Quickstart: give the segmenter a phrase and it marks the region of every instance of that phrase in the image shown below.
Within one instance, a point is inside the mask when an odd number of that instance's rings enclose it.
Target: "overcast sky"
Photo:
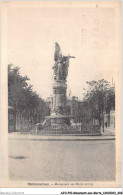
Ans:
[[[52,84],[53,72],[52,67],[54,63],[54,56],[55,42],[58,42],[61,48],[63,55],[67,55],[70,54],[76,57],[76,58],[70,60],[70,63],[67,81],[68,87],[68,93],[71,89],[71,95],[77,96],[82,99],[86,81],[92,80],[104,79],[111,81],[114,75],[115,67],[114,53],[115,47],[115,30],[114,32],[115,13],[113,8],[101,8],[96,6],[92,8],[85,7],[77,7],[73,8],[72,6],[68,7],[40,7],[41,2],[34,6],[34,4],[30,1],[27,6],[17,4],[16,6],[12,6],[12,2],[9,2],[7,13],[7,55],[8,53],[7,62],[21,67],[20,72],[22,76],[26,75],[30,78],[30,82],[33,86],[33,87],[42,98],[45,98],[52,95]]]

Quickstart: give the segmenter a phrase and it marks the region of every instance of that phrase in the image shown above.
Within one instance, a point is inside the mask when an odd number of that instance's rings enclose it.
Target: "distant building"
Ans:
[[[13,107],[9,106],[8,107],[8,132],[12,132],[16,130],[16,118],[15,109]]]
[[[108,129],[115,130],[115,106],[116,105],[112,106],[111,110],[107,112],[105,111],[104,111],[103,115],[104,113],[104,130]],[[115,92],[115,82],[113,81],[113,77],[112,79],[112,89],[113,87]]]
[[[81,111],[82,101],[78,100],[78,97],[72,96],[70,99],[70,96],[67,100],[67,105],[70,105],[71,109],[71,115],[75,122],[82,122],[82,117],[81,113],[82,115]]]
[[[115,129],[115,110],[111,110],[110,113],[110,128]]]
[[[116,109],[112,108],[109,113],[104,112],[104,128],[105,130],[109,128],[110,129],[114,130],[115,128],[115,110]]]

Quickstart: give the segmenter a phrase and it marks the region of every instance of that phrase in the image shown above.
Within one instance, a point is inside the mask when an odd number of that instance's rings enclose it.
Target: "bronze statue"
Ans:
[[[54,71],[54,79],[58,81],[61,80],[66,80],[67,75],[68,75],[69,59],[72,58],[76,58],[73,56],[69,56],[71,55],[66,56],[62,56],[61,48],[60,47],[58,43],[56,41],[55,45],[55,49],[54,58],[55,63],[53,67]]]

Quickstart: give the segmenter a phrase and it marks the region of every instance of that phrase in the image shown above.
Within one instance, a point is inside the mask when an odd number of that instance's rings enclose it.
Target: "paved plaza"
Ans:
[[[9,173],[10,179],[15,180],[29,180],[34,181],[32,180],[43,181],[63,181],[61,180],[68,181],[110,181],[115,180],[115,140],[78,141],[69,140],[63,140],[59,141],[53,140],[39,140],[33,139],[35,140],[27,139],[9,139]]]

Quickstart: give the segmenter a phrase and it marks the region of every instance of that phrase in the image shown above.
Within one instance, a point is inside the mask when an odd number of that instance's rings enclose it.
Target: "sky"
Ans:
[[[7,64],[11,63],[15,66],[19,66],[21,75],[23,76],[27,75],[30,79],[29,83],[33,85],[33,88],[41,97],[46,99],[48,96],[52,95],[53,71],[52,67],[54,64],[54,58],[55,42],[58,42],[61,48],[63,56],[69,54],[75,56],[76,58],[70,60],[70,62],[67,80],[67,84],[68,88],[67,93],[71,92],[71,96],[78,96],[78,98],[82,100],[84,91],[83,88],[87,88],[86,81],[105,79],[111,82],[116,72],[115,57],[114,53],[115,49],[115,13],[113,8],[106,8],[94,5],[93,7],[80,6],[50,6],[41,6],[41,2],[36,3],[29,1],[28,5],[22,4],[17,4],[13,5],[12,2],[9,2],[7,8]]]

